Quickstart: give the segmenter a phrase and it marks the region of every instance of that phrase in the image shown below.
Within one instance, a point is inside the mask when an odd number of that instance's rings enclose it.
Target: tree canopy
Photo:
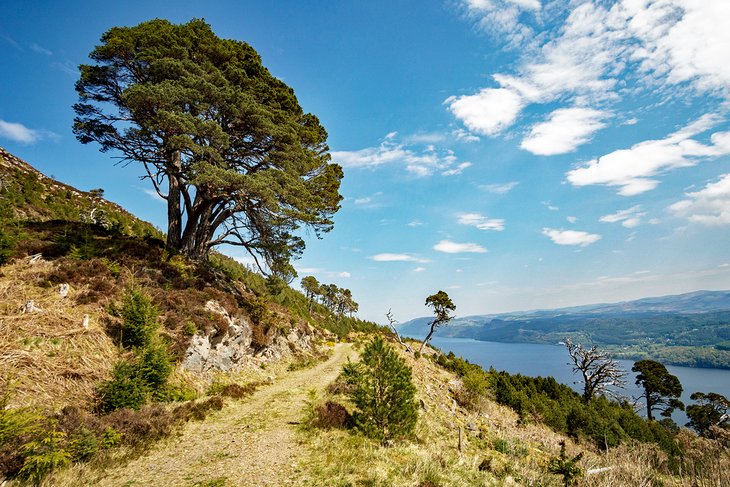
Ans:
[[[689,398],[698,403],[686,407],[686,413],[689,420],[686,426],[691,427],[697,431],[700,435],[704,436],[713,437],[712,427],[730,429],[730,418],[728,418],[728,412],[730,409],[730,401],[724,396],[720,394],[712,392],[707,393],[695,392]]]
[[[426,298],[425,304],[433,309],[434,314],[434,318],[431,322],[429,331],[422,343],[419,349],[419,353],[421,353],[426,343],[429,342],[437,328],[446,324],[454,318],[450,313],[455,311],[456,307],[446,292],[439,290],[438,292]]]
[[[316,116],[303,112],[292,89],[265,69],[257,52],[245,42],[218,38],[204,20],[195,19],[179,26],[157,18],[133,27],[115,27],[106,32],[90,55],[93,64],[80,65],[81,75],[75,86],[80,98],[75,105],[74,133],[82,143],[98,142],[102,152],[116,150],[124,163],[139,162],[157,193],[166,200],[168,216],[167,244],[194,259],[205,259],[211,247],[225,243],[244,247],[261,267],[287,279],[296,275],[289,261],[301,253],[305,244],[296,231],[304,226],[319,236],[333,227],[332,215],[339,209],[342,168],[330,162],[327,134]]]
[[[636,384],[642,387],[644,391],[642,395],[646,402],[647,412],[647,417],[651,422],[653,419],[653,411],[660,408],[662,416],[669,417],[674,409],[679,409],[684,410],[684,405],[679,399],[682,393],[683,389],[679,380],[677,377],[669,373],[664,365],[658,362],[651,360],[641,360],[636,362],[632,368],[632,372],[638,372],[636,380]]]

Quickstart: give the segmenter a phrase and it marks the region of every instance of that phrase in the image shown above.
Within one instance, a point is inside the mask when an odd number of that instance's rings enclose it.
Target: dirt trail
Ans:
[[[296,465],[298,456],[302,454],[296,440],[295,422],[300,421],[309,390],[321,390],[336,378],[349,353],[353,354],[350,344],[336,344],[332,358],[312,368],[289,373],[242,401],[229,400],[223,410],[210,416],[205,421],[188,423],[180,435],[160,443],[143,456],[122,467],[105,471],[103,478],[94,481],[94,485],[113,486],[191,486],[195,485],[272,486],[293,484],[297,476]],[[218,484],[211,482],[220,479]]]

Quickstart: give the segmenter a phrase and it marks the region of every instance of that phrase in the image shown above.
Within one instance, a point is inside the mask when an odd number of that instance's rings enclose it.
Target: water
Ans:
[[[572,373],[572,367],[567,364],[570,359],[564,346],[554,345],[488,342],[469,339],[435,337],[432,341],[433,345],[447,353],[451,351],[460,356],[487,369],[493,367],[497,370],[504,370],[510,373],[531,376],[552,376],[558,381],[571,387],[578,392],[582,392],[582,383],[580,377]],[[684,390],[681,400],[687,405],[691,404],[690,395],[695,392],[716,392],[730,399],[730,370],[667,366],[668,371],[679,378]],[[638,397],[642,393],[634,383],[636,374],[631,372],[634,361],[618,360],[623,369],[629,372],[626,377],[627,387],[620,393],[627,396]],[[683,411],[675,411],[672,417],[681,427],[688,421]]]

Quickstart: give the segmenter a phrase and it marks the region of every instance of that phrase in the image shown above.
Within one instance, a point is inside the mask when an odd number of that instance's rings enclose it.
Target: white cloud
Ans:
[[[420,266],[413,269],[414,274],[415,273],[419,273],[424,271],[427,269],[424,267],[420,267]]]
[[[415,227],[422,226],[424,223],[419,220],[413,220],[406,225],[410,227]]]
[[[44,138],[44,132],[28,128],[22,124],[0,120],[0,137],[1,137],[25,144],[31,144]]]
[[[558,109],[552,112],[547,120],[532,127],[529,135],[524,138],[520,146],[531,153],[539,155],[553,155],[573,152],[580,146],[589,141],[592,134],[605,127],[603,121],[609,114],[604,111],[576,107]]]
[[[467,16],[480,28],[519,50],[520,55],[512,72],[492,74],[496,86],[485,87],[475,95],[447,98],[449,110],[471,130],[480,134],[495,135],[512,125],[523,108],[532,103],[542,104],[556,102],[577,108],[596,109],[620,100],[626,93],[646,92],[674,98],[707,94],[730,100],[730,64],[726,60],[730,37],[727,23],[730,18],[730,3],[726,0],[620,0],[609,2],[598,0],[557,0],[546,3],[544,8],[533,0],[461,0]],[[638,190],[651,186],[647,181],[638,181],[634,188]],[[528,138],[527,147],[536,142]],[[534,146],[539,152],[544,146]],[[590,133],[576,138],[589,137]]]
[[[578,218],[574,216],[569,216],[565,218],[569,223],[573,224],[577,222],[578,220]]]
[[[493,136],[512,125],[524,105],[522,98],[513,90],[502,88],[494,89],[486,88],[473,95],[452,96],[446,99],[445,103],[454,116],[461,120],[470,131],[485,135]]]
[[[434,144],[446,141],[446,137],[443,133],[431,132],[429,133],[418,133],[407,136],[403,139],[405,144]]]
[[[158,202],[162,203],[166,203],[167,200],[166,200],[157,193],[158,192],[153,189],[149,188],[138,188],[150,197]]]
[[[463,129],[456,129],[451,133],[457,141],[468,143],[477,142],[481,140],[481,138]]]
[[[540,0],[465,0],[464,4],[468,15],[476,20],[481,29],[489,33],[498,41],[505,41],[510,45],[516,47],[524,43],[533,37],[534,33],[531,27],[521,19],[525,12],[534,13],[541,9]]]
[[[383,203],[377,199],[384,194],[381,192],[377,192],[369,196],[366,196],[354,199],[353,202],[355,205],[361,208],[367,208],[369,209],[382,207]]]
[[[602,216],[599,220],[606,223],[616,223],[621,222],[622,226],[629,228],[634,228],[640,225],[642,217],[646,216],[646,212],[641,211],[641,205],[637,205],[627,209],[618,211],[615,213]]]
[[[479,188],[494,194],[506,194],[520,183],[514,181],[501,184],[494,184],[480,185]]]
[[[301,275],[321,275],[330,278],[350,278],[352,273],[345,271],[330,271],[322,268],[312,267],[295,267],[298,274]]]
[[[465,169],[471,167],[472,163],[468,162],[465,162],[458,164],[455,168],[449,169],[440,173],[444,176],[449,176],[461,174]]]
[[[459,163],[453,151],[446,149],[440,149],[431,144],[421,148],[411,147],[404,143],[398,141],[398,132],[389,132],[383,139],[380,145],[376,147],[371,147],[354,151],[331,151],[333,161],[340,164],[344,167],[357,168],[376,168],[383,165],[394,164],[404,165],[407,171],[419,177],[429,176],[437,172],[454,174],[458,174],[472,164],[467,162]]]
[[[708,130],[722,120],[717,115],[707,114],[661,140],[650,140],[638,143],[627,149],[617,150],[601,157],[589,161],[570,171],[566,175],[569,182],[575,186],[598,185],[618,186],[619,194],[625,196],[636,195],[653,189],[660,183],[654,177],[673,169],[694,166],[702,159],[711,158],[730,154],[730,132],[714,132],[710,138],[711,145],[702,144],[691,138]]]
[[[440,252],[452,254],[459,253],[483,253],[487,252],[487,249],[475,243],[458,243],[447,240],[443,240],[433,246],[433,249]]]
[[[458,224],[467,225],[475,227],[480,230],[484,230],[503,231],[505,227],[504,224],[505,223],[504,219],[492,219],[477,213],[467,213],[458,215]]]
[[[380,253],[382,254],[377,254],[371,257],[372,260],[379,262],[408,262],[425,263],[430,262],[426,259],[422,259],[414,256],[410,254],[400,253]]]
[[[696,192],[690,192],[685,195],[689,198],[677,202],[669,206],[669,210],[678,216],[684,217],[692,222],[709,225],[725,225],[730,224],[730,174],[726,174],[721,176],[719,180],[713,183],[709,183],[702,189]]]
[[[577,245],[583,247],[596,242],[601,239],[601,236],[596,234],[591,234],[583,231],[563,230],[543,228],[542,234],[549,237],[555,244],[562,245]]]

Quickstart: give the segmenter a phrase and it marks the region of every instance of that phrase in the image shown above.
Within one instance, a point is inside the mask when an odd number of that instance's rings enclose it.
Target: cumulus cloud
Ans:
[[[593,133],[605,127],[603,121],[609,114],[604,111],[577,107],[558,109],[552,112],[546,121],[533,126],[530,132],[522,141],[521,148],[538,155],[553,155],[573,152],[580,146],[589,141]]]
[[[641,224],[641,218],[645,216],[646,212],[641,211],[641,205],[637,205],[627,209],[618,211],[615,213],[602,216],[599,220],[606,223],[616,223],[620,222],[625,228],[635,228]]]
[[[480,230],[485,230],[502,231],[505,227],[504,223],[505,223],[504,219],[492,219],[477,213],[465,213],[460,215],[459,213],[457,221],[459,224],[472,226]]]
[[[409,172],[418,177],[424,177],[439,173],[446,175],[458,174],[472,165],[468,162],[459,162],[453,151],[446,149],[440,149],[432,144],[421,147],[414,147],[413,142],[409,144],[399,141],[397,132],[390,132],[383,139],[379,146],[352,151],[331,151],[332,159],[344,167],[357,168],[376,168],[383,165],[400,164]]]
[[[425,263],[430,262],[426,259],[419,258],[410,254],[402,253],[382,253],[371,256],[371,259],[378,262],[408,262]]]
[[[543,228],[542,234],[550,238],[555,244],[562,245],[568,245],[584,247],[596,242],[601,239],[600,235],[590,233],[582,231],[566,230],[562,230],[547,228]]]
[[[709,183],[701,190],[694,192],[686,193],[687,199],[679,201],[669,206],[669,210],[678,216],[686,218],[692,222],[709,225],[725,225],[730,224],[730,174],[726,174],[721,176],[719,180],[713,183]]]
[[[483,89],[479,93],[472,95],[453,96],[448,98],[444,102],[455,117],[461,120],[470,131],[485,135],[495,135],[512,125],[525,104],[519,94],[512,90],[503,88],[496,89]]]
[[[505,183],[501,184],[492,184],[480,185],[479,188],[491,193],[498,194],[506,194],[519,184],[519,183],[515,181]]]
[[[691,137],[707,131],[722,120],[716,114],[707,114],[663,139],[643,141],[627,149],[617,150],[601,157],[589,161],[566,174],[568,181],[575,186],[598,185],[617,186],[619,195],[628,196],[635,195],[654,189],[660,182],[653,177],[676,168],[695,166],[702,159],[722,156],[730,153],[730,132],[716,132],[711,135],[709,146],[698,142]]]
[[[461,253],[483,253],[487,252],[487,249],[475,243],[459,243],[446,240],[442,240],[435,245],[434,245],[433,249],[440,252],[452,254]]]
[[[730,40],[730,30],[726,26],[730,13],[730,3],[726,0],[672,0],[648,1],[554,0],[541,7],[538,0],[462,0],[461,4],[470,19],[480,28],[519,50],[521,54],[512,72],[492,74],[493,85],[482,88],[474,94],[447,98],[448,109],[473,132],[493,136],[510,127],[527,104],[568,103],[577,108],[596,109],[619,100],[626,93],[649,90],[653,93],[670,93],[673,97],[709,94],[730,100],[730,64],[725,61]],[[526,139],[527,148],[541,140],[539,131]],[[577,134],[576,141],[590,136]]]

